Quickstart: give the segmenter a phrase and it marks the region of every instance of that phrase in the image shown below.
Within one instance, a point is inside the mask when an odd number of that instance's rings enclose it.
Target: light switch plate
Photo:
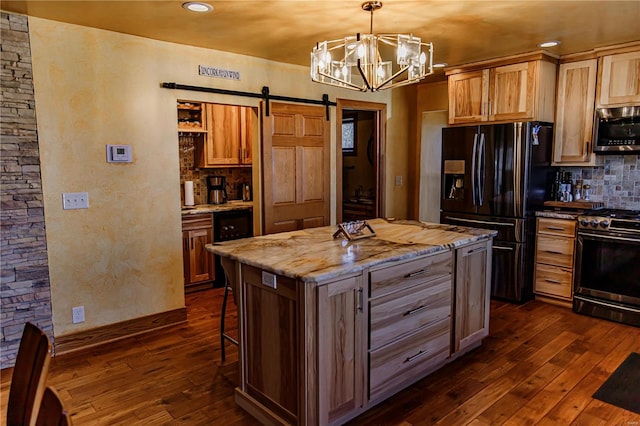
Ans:
[[[78,192],[74,193],[63,193],[63,210],[78,209],[85,209],[89,208],[89,201],[88,192]]]

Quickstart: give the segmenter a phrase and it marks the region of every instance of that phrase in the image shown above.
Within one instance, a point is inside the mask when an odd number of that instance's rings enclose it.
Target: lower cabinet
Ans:
[[[576,233],[576,220],[540,217],[537,220],[535,266],[534,291],[537,299],[568,307],[572,306],[575,237]]]
[[[240,331],[240,383],[236,391],[236,402],[264,424],[342,424],[427,375],[476,345],[488,334],[491,241],[487,241],[448,251],[383,265],[320,283],[307,283],[233,261],[225,262],[228,276],[239,277]]]
[[[183,247],[183,259],[184,279],[185,289],[188,290],[192,288],[215,280],[214,256],[205,249],[206,244],[211,244],[213,241],[213,222],[211,214],[197,214],[195,215],[186,215],[182,217]]]
[[[482,339],[489,334],[490,293],[491,273],[491,253],[492,249],[491,242],[482,242],[457,249],[456,254],[455,305],[455,326],[452,353],[457,353],[480,345]]]

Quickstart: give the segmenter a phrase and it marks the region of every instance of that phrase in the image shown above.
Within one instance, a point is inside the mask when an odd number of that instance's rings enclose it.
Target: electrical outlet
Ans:
[[[401,176],[395,176],[395,186],[402,186],[403,177]]]
[[[89,208],[88,192],[79,192],[75,193],[63,193],[63,210],[76,209],[85,209]]]
[[[85,321],[85,319],[84,306],[78,306],[72,308],[72,323],[76,324],[77,323],[81,323]]]

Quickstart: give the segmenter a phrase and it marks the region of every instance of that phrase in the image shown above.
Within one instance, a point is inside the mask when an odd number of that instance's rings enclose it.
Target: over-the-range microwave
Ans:
[[[596,139],[594,147],[595,154],[640,154],[640,106],[626,106],[615,108],[602,108],[596,110]]]

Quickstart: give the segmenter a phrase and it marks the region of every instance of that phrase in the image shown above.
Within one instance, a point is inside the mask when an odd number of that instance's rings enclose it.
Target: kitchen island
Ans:
[[[360,239],[332,238],[337,227],[321,227],[207,245],[207,250],[221,256],[238,305],[240,378],[235,401],[264,424],[339,424],[345,422],[477,346],[488,333],[490,284],[491,246],[494,231],[420,222],[373,219],[368,222],[376,235]]]

